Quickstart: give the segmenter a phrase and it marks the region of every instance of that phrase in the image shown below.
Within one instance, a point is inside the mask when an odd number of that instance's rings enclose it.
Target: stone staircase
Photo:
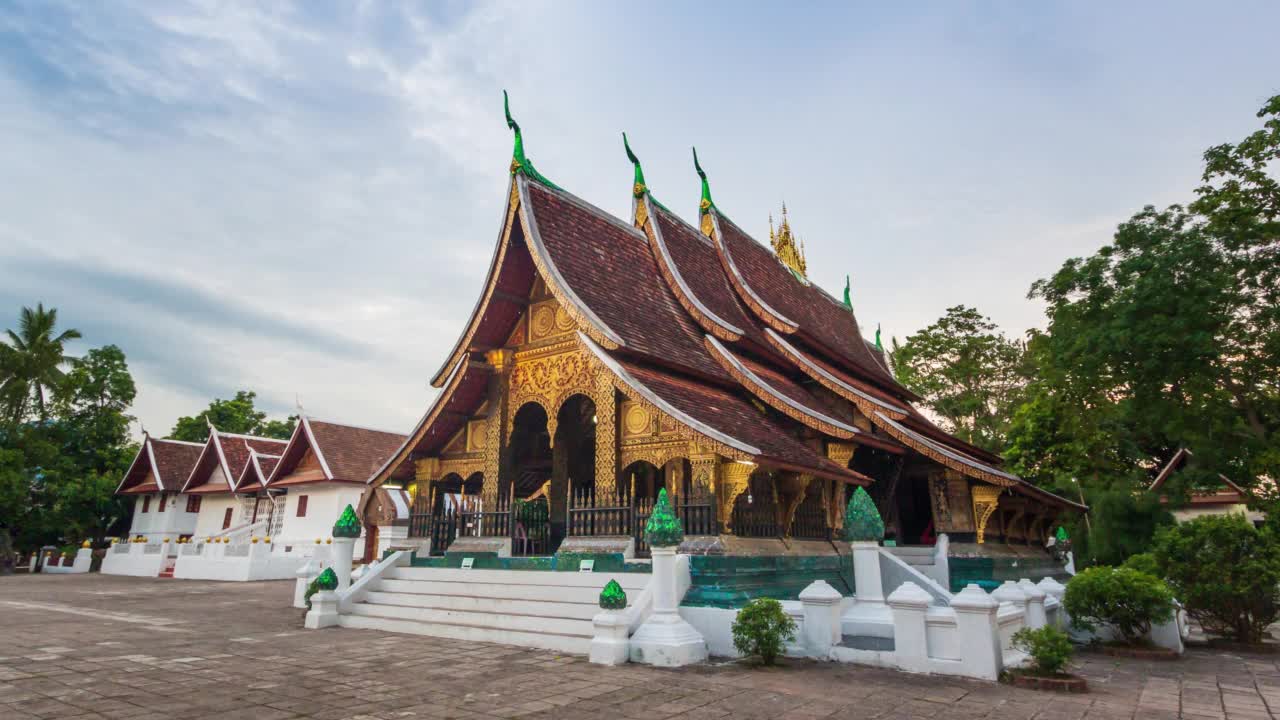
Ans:
[[[889,548],[894,555],[909,565],[919,568],[933,567],[935,563],[935,546],[898,546]]]
[[[343,612],[338,621],[342,627],[365,628],[470,641],[490,642],[582,654],[588,653],[593,632],[591,618],[599,612],[598,595],[609,579],[616,579],[628,595],[628,603],[634,603],[652,576],[644,573],[586,573],[545,571],[461,569],[402,566],[389,568],[383,576],[372,582],[362,599]]]

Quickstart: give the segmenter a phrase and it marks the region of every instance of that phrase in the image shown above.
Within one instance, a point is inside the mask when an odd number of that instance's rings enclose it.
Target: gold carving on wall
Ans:
[[[985,543],[985,532],[989,520],[998,507],[1001,492],[1001,488],[983,484],[985,485],[974,485],[971,489],[973,501],[973,509],[976,531],[976,542],[980,544]]]
[[[719,516],[727,534],[733,534],[732,521],[733,510],[736,499],[740,494],[748,489],[751,475],[757,467],[754,463],[734,462],[723,462],[720,468],[721,487],[719,507]]]
[[[467,423],[466,432],[466,452],[482,452],[487,442],[486,420],[472,420]]]
[[[595,486],[598,499],[610,503],[617,502],[617,477],[618,473],[617,432],[616,422],[617,414],[616,392],[609,378],[599,374],[595,379],[595,388],[594,399],[596,414],[595,443]]]
[[[938,472],[930,473],[928,478],[929,490],[935,528],[936,532],[948,532],[953,531],[950,501],[948,495],[948,481],[944,473]]]
[[[631,402],[624,402],[623,407],[623,424],[624,438],[628,439],[639,438],[646,438],[654,434],[654,425],[650,414],[644,406]]]
[[[535,402],[542,406],[547,415],[547,430],[554,443],[558,412],[564,401],[574,394],[582,394],[592,397],[596,395],[594,377],[586,357],[581,351],[573,350],[549,354],[517,355],[510,382],[510,407],[515,411],[528,402]],[[508,433],[514,420],[514,412],[508,422]]]
[[[791,538],[791,530],[796,512],[804,499],[809,485],[813,479],[812,475],[791,473],[782,473],[775,482],[775,489],[778,499],[777,509],[779,526],[782,530],[783,537]]]
[[[667,441],[638,445],[625,445],[621,453],[620,466],[625,468],[636,462],[643,461],[651,464],[658,468],[662,468],[666,463],[674,459],[687,457],[689,442],[681,439]]]

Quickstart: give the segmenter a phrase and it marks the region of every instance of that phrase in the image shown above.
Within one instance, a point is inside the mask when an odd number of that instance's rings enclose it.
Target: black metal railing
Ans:
[[[545,499],[541,498],[531,502],[515,501],[508,516],[513,556],[538,556],[551,554],[551,526],[548,505]]]
[[[568,536],[614,536],[631,534],[631,508],[629,503],[618,502],[616,498],[597,496],[593,485],[573,489],[570,496],[568,524]]]
[[[733,533],[740,537],[772,538],[780,535],[777,520],[777,511],[775,503],[755,502],[745,502],[741,496],[735,504],[732,515],[732,525]]]
[[[791,537],[798,539],[808,539],[827,540],[831,537],[827,519],[827,514],[822,504],[819,494],[811,491],[801,503],[797,509],[791,525]]]
[[[443,556],[458,535],[461,514],[455,508],[451,507],[432,517],[430,528],[430,555]]]

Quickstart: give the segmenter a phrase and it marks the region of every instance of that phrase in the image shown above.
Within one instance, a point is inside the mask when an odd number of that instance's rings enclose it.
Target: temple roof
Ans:
[[[144,494],[156,492],[178,492],[201,454],[203,444],[173,440],[153,438],[145,433],[143,443],[117,489],[117,494]]]
[[[235,493],[253,493],[263,489],[270,474],[280,459],[280,455],[270,455],[251,450],[249,460],[245,465],[235,485]]]
[[[225,493],[233,492],[250,459],[251,452],[278,453],[287,443],[283,440],[223,432],[211,426],[210,435],[200,456],[183,485],[182,492],[196,494]],[[215,472],[220,469],[222,474],[220,479]]]
[[[269,487],[288,486],[316,482],[334,482],[365,483],[407,439],[404,434],[315,419],[303,415],[266,482]],[[317,460],[321,473],[315,478],[288,478],[309,450]]]

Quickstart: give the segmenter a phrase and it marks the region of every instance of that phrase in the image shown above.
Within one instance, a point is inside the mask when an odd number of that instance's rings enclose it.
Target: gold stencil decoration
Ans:
[[[790,225],[785,202],[782,206],[782,218],[781,225],[774,231],[772,215],[769,219],[771,245],[780,262],[802,278],[807,276],[807,266],[803,246],[794,236]]]
[[[549,303],[536,306],[532,309],[531,336],[531,340],[536,340],[541,339],[550,335],[554,332],[556,321],[556,309]]]
[[[985,540],[985,532],[989,519],[998,507],[1001,491],[999,487],[988,485],[973,485],[972,490],[972,502],[976,528],[976,542],[982,544]]]
[[[638,404],[629,402],[624,404],[625,410],[623,425],[625,436],[629,438],[647,436],[652,434],[652,419],[646,408]]]

